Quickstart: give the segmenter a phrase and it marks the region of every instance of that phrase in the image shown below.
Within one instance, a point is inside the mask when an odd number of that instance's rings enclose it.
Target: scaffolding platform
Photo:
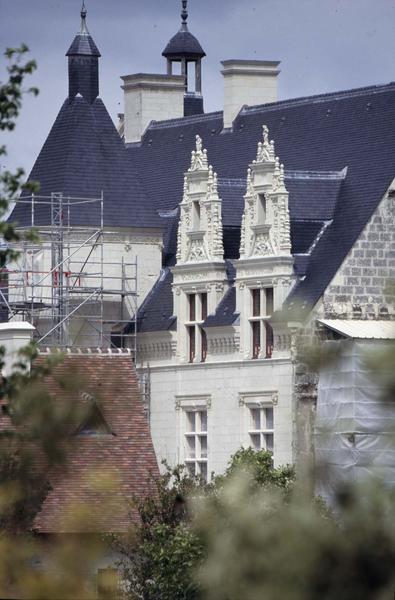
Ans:
[[[80,348],[128,348],[135,357],[136,351],[136,327],[130,327],[137,315],[137,257],[130,256],[130,244],[122,232],[104,227],[104,201],[103,192],[99,198],[74,198],[55,191],[51,196],[34,195],[21,197],[15,203],[23,206],[17,210],[28,216],[29,225],[17,229],[22,239],[15,243],[7,243],[7,247],[17,253],[17,257],[0,272],[0,307],[3,317],[6,312],[8,320],[26,320],[35,327],[35,338],[39,347]],[[88,227],[82,222],[85,218],[92,224]],[[34,230],[35,236],[29,235]]]

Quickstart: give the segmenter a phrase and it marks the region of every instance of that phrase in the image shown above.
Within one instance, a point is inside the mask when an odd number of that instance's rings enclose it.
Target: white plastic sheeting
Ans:
[[[316,493],[322,496],[329,504],[333,504],[335,490],[342,482],[359,482],[370,476],[381,477],[389,486],[395,486],[395,399],[384,400],[381,391],[366,367],[365,360],[366,353],[382,351],[388,342],[346,340],[325,342],[337,350],[338,360],[330,363],[322,369],[319,379],[315,433],[315,457],[318,470]]]

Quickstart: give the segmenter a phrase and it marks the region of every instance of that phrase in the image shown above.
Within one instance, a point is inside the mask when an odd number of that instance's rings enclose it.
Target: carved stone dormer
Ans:
[[[240,351],[245,359],[267,358],[279,356],[278,333],[271,323],[272,314],[281,309],[284,301],[289,292],[293,276],[293,258],[291,254],[290,227],[290,218],[288,206],[288,194],[284,181],[284,169],[275,153],[274,141],[269,141],[268,127],[263,125],[263,140],[258,143],[256,159],[250,164],[247,173],[247,184],[244,199],[245,203],[241,226],[240,259],[235,261],[236,271],[236,309],[240,314]]]
[[[194,263],[223,261],[222,216],[222,202],[218,195],[217,176],[213,171],[212,167],[208,166],[207,151],[202,148],[202,139],[196,135],[196,150],[192,151],[191,163],[190,167],[185,175],[183,199],[180,205],[180,217],[177,241],[177,265]]]
[[[258,142],[257,156],[249,168],[247,174],[247,185],[245,197],[245,205],[241,227],[240,259],[245,259],[253,257],[289,255],[291,251],[290,234],[290,220],[288,206],[288,194],[284,181],[284,168],[275,155],[274,141],[269,141],[269,130],[264,124],[263,129],[263,141]]]
[[[185,175],[183,198],[180,204],[180,215],[178,227],[176,265],[172,268],[173,282],[174,313],[177,318],[177,357],[180,362],[203,362],[210,359],[204,322],[208,315],[214,313],[228,286],[224,256],[222,222],[222,203],[218,193],[217,175],[213,171],[212,167],[208,165],[207,152],[203,149],[200,137],[196,135],[196,149],[192,153],[190,166]]]

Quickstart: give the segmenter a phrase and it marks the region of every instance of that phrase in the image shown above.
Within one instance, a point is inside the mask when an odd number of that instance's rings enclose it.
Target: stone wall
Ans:
[[[346,258],[324,295],[324,313],[326,317],[369,318],[395,318],[393,288],[390,283],[395,281],[395,244],[394,207],[395,191],[390,189],[373,215]]]

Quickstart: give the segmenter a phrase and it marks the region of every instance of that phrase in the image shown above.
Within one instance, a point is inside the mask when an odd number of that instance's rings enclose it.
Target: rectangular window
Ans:
[[[271,326],[267,321],[263,324],[265,325],[266,339],[266,351],[265,355],[267,359],[272,357],[273,349],[274,338],[273,334],[273,330]]]
[[[207,410],[188,411],[185,411],[186,430],[184,435],[185,439],[185,463],[191,476],[199,476],[206,481],[208,472],[207,467],[208,450],[207,427]]]
[[[201,215],[200,202],[198,201],[194,201],[193,204],[192,222],[193,228],[195,231],[200,229],[200,221]]]
[[[207,355],[207,335],[205,330],[201,328],[201,362],[205,362]]]
[[[203,322],[207,317],[207,293],[203,293],[200,295],[201,301],[201,318]]]
[[[196,336],[195,327],[194,325],[192,326],[188,326],[189,346],[189,362],[192,363],[194,362],[196,354]]]
[[[260,321],[254,321],[251,323],[252,329],[252,358],[256,360],[259,356],[260,350],[261,325]]]
[[[255,316],[260,316],[261,314],[260,294],[261,290],[259,289],[253,289],[252,292],[252,299],[253,309],[252,314],[255,318]]]
[[[259,222],[260,223],[265,223],[266,221],[266,198],[264,194],[259,194],[258,214]]]
[[[249,433],[251,446],[257,450],[267,450],[273,453],[274,445],[274,411],[272,406],[269,406],[261,408],[250,408],[250,428]]]
[[[196,358],[202,362],[205,362],[207,355],[207,336],[202,324],[206,318],[208,313],[208,295],[206,291],[198,294],[187,294],[187,320],[186,324],[187,328],[187,338],[189,362],[195,362]]]
[[[265,351],[264,358],[271,358],[273,351],[273,330],[271,326],[268,322],[268,318],[273,314],[274,308],[274,291],[273,287],[257,288],[251,289],[251,303],[250,314],[252,345],[252,359],[260,358],[261,349]]]
[[[269,316],[273,314],[274,300],[274,293],[273,288],[265,288],[266,304],[266,316]]]
[[[190,294],[188,295],[189,307],[189,321],[193,323],[196,319],[196,295],[194,294]]]

